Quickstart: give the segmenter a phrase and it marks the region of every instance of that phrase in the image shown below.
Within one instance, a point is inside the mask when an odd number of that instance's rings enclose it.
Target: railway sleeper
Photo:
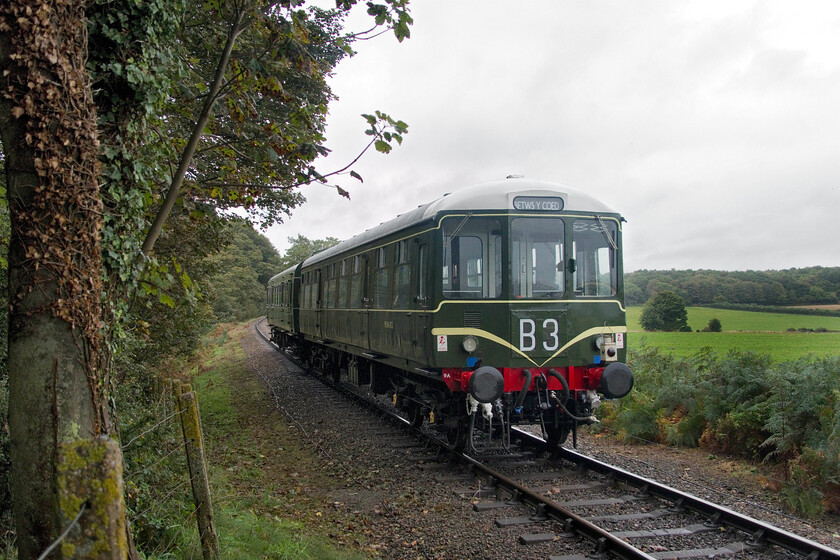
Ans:
[[[541,376],[534,392],[499,393],[498,398],[486,399],[481,398],[487,388],[483,386],[478,391],[480,400],[470,392],[452,392],[441,380],[430,377],[431,372],[416,373],[382,362],[386,356],[375,354],[357,355],[335,346],[330,341],[322,340],[311,342],[274,330],[271,338],[279,345],[288,345],[306,365],[336,383],[340,380],[342,369],[346,369],[348,382],[359,387],[368,387],[375,395],[392,395],[394,407],[402,412],[412,426],[418,428],[427,423],[453,451],[460,452],[466,449],[475,456],[529,459],[512,451],[511,426],[525,424],[538,425],[543,438],[551,449],[558,449],[571,433],[576,440],[578,423],[589,420],[591,414],[588,398],[581,393],[576,395],[564,390],[560,396],[546,389],[546,380]],[[563,377],[552,370],[554,377]]]

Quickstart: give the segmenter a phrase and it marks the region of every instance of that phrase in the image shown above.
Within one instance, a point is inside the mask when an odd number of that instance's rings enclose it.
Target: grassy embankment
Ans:
[[[193,384],[198,394],[214,503],[214,511],[222,559],[284,558],[307,559],[333,558],[340,560],[361,559],[365,556],[344,549],[360,549],[359,535],[342,524],[330,511],[328,493],[339,483],[320,471],[322,462],[298,436],[288,430],[286,420],[269,399],[262,381],[247,369],[240,341],[243,336],[251,336],[250,326],[241,325],[224,332],[220,330],[206,343],[210,351],[201,361]],[[200,548],[195,544],[183,553],[184,558],[201,559]]]
[[[635,351],[629,360],[636,382],[631,394],[604,407],[604,426],[625,442],[648,442],[706,449],[715,455],[724,454],[763,463],[775,473],[768,481],[792,510],[811,516],[840,512],[839,490],[836,473],[840,471],[840,365],[840,317],[828,317],[688,307],[688,323],[696,332],[717,317],[724,332],[644,333],[638,323],[642,307],[628,309],[628,347]]]
[[[628,343],[631,348],[635,345],[644,344],[659,348],[664,352],[683,357],[692,356],[705,347],[709,347],[718,354],[726,354],[731,350],[746,351],[770,355],[775,362],[795,360],[808,355],[821,356],[840,356],[840,317],[815,316],[728,310],[698,307],[687,307],[688,323],[694,331],[704,328],[713,317],[721,321],[723,333],[698,332],[684,333],[644,332],[638,323],[643,307],[629,307],[627,311]],[[825,329],[830,332],[799,332],[799,329]],[[787,330],[795,329],[796,333]]]

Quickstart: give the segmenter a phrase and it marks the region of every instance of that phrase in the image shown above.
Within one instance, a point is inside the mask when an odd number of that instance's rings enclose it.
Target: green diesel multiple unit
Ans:
[[[322,252],[270,279],[267,292],[267,314],[274,342],[292,348],[313,367],[338,379],[343,369],[353,384],[367,385],[377,394],[392,393],[394,402],[416,426],[426,421],[440,429],[454,448],[468,444],[477,449],[499,444],[507,448],[512,424],[538,424],[547,440],[559,445],[580,422],[593,422],[592,411],[602,397],[621,398],[631,390],[634,378],[625,363],[626,335],[622,263],[622,217],[592,197],[557,184],[513,178],[461,189],[382,224]]]

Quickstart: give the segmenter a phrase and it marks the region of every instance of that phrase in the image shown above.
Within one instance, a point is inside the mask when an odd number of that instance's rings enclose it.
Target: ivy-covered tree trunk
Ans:
[[[56,462],[59,445],[63,442],[110,433],[106,399],[107,379],[101,367],[100,299],[102,291],[99,231],[103,212],[98,190],[98,149],[96,115],[85,66],[87,42],[84,10],[87,0],[5,0],[0,3],[0,127],[6,163],[11,230],[9,258],[10,329],[9,334],[9,418],[12,464],[11,480],[20,560],[36,558],[62,533],[68,512],[59,511]]]

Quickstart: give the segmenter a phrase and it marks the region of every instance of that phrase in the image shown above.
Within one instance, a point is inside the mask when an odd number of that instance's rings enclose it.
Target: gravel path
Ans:
[[[469,476],[459,481],[451,467],[439,464],[425,451],[385,422],[361,414],[353,405],[326,388],[315,386],[270,345],[249,330],[241,341],[249,369],[268,384],[267,397],[292,418],[290,429],[296,431],[321,457],[318,467],[336,484],[313,498],[328,515],[307,518],[315,522],[314,530],[348,546],[358,547],[371,556],[393,559],[496,559],[516,557],[522,560],[587,551],[588,544],[572,541],[525,547],[516,543],[520,533],[552,531],[534,526],[499,529],[493,524],[498,514],[474,511],[470,498],[457,495],[454,488],[468,486]],[[655,446],[623,446],[606,437],[581,436],[579,451],[739,511],[840,549],[840,525],[836,517],[805,522],[781,513],[777,496],[763,489],[749,465],[708,457],[708,453]],[[306,487],[306,469],[297,468],[302,486]]]

